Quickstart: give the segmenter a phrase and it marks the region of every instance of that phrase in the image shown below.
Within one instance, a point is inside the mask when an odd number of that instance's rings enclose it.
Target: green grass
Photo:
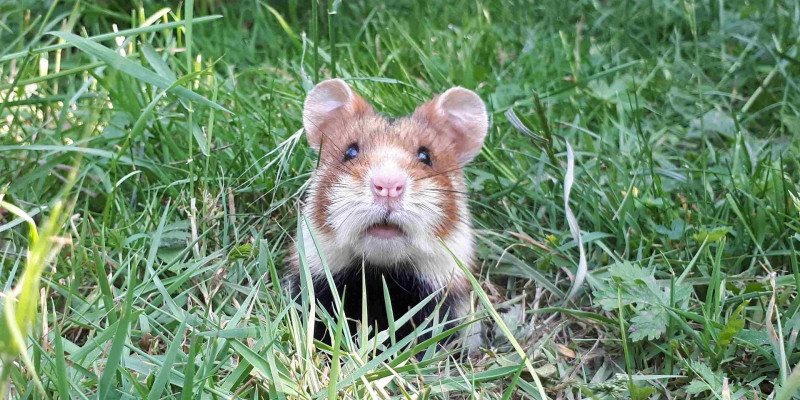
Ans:
[[[0,366],[1,392],[13,399],[52,398],[246,399],[263,398],[449,398],[519,399],[554,398],[643,398],[790,399],[800,385],[800,312],[800,194],[800,4],[796,1],[541,1],[235,2],[204,0],[168,5],[86,1],[0,3],[0,199],[30,216],[33,226],[13,207],[0,205]],[[399,115],[455,84],[476,90],[490,106],[492,122],[485,149],[467,171],[478,242],[477,311],[486,321],[484,353],[471,361],[460,356],[461,348],[439,351],[434,344],[449,334],[431,320],[435,340],[421,344],[384,335],[383,352],[374,352],[374,337],[352,337],[336,315],[325,319],[337,337],[333,347],[307,339],[309,307],[294,307],[279,289],[280,272],[298,220],[298,205],[316,160],[301,134],[301,101],[315,82],[334,75],[344,77],[382,112]],[[574,149],[575,167],[569,203],[581,231],[589,273],[576,295],[567,301],[581,254],[567,222],[564,193],[567,164],[566,141]],[[511,108],[530,132],[513,127],[505,113]],[[487,301],[497,312],[480,312]]]

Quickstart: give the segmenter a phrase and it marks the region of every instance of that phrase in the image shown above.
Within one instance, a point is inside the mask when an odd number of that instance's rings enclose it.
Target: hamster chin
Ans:
[[[368,225],[359,236],[358,234],[352,243],[354,255],[363,255],[364,258],[371,263],[390,266],[400,263],[412,261],[415,247],[413,239],[406,230],[399,224],[382,218],[382,220]]]
[[[397,238],[389,240],[372,238],[365,238],[359,244],[355,254],[361,254],[368,262],[379,265],[390,267],[400,263],[405,263],[413,261],[413,250],[407,238]]]

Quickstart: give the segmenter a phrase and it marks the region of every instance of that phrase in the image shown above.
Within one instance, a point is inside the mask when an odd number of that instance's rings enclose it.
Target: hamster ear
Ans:
[[[342,121],[355,116],[372,112],[372,107],[362,98],[352,91],[348,84],[341,79],[331,79],[318,83],[308,94],[304,104],[303,123],[307,139],[311,147],[318,151],[324,140],[322,136],[335,135],[337,130],[332,124],[337,121]]]
[[[433,125],[440,133],[448,136],[456,151],[456,159],[462,165],[469,163],[479,154],[488,130],[488,116],[485,105],[479,96],[472,91],[461,87],[453,87],[430,101],[422,105],[415,111],[414,116],[425,120]]]

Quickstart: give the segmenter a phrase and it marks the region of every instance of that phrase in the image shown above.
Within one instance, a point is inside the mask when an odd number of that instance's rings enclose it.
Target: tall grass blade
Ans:
[[[486,293],[477,280],[472,274],[441,239],[440,242],[450,253],[456,263],[470,281],[474,292],[483,306],[512,345],[517,353],[522,359],[524,364],[533,378],[539,395],[543,399],[549,399],[544,389],[537,373],[527,356],[526,352],[515,338],[502,318],[494,308]]]
[[[186,23],[183,21],[175,21],[154,25],[146,25],[135,28],[127,29],[109,33],[92,36],[85,38],[88,40],[97,42],[123,36],[134,36],[183,26]],[[14,59],[25,57],[29,55],[44,53],[56,50],[65,49],[74,45],[70,41],[58,44],[45,46],[38,48],[5,55],[0,58],[0,63]],[[223,17],[222,15],[210,15],[196,18],[193,23],[198,23],[207,22],[219,19]]]
[[[231,111],[182,86],[172,87],[175,82],[161,76],[150,70],[110,49],[99,44],[73,34],[65,32],[50,32],[50,34],[60,38],[72,44],[87,53],[103,61],[111,68],[116,69],[141,81],[163,89],[167,89],[179,96],[187,100],[194,101],[217,109],[221,111],[230,113]]]
[[[575,296],[580,289],[586,277],[588,268],[582,238],[580,228],[576,218],[569,204],[571,191],[574,181],[574,153],[570,144],[566,140],[567,164],[567,169],[564,179],[564,207],[570,231],[574,240],[577,244],[579,252],[579,262],[572,287],[567,296],[566,301]]]
[[[184,338],[184,334],[186,323],[184,318],[181,322],[174,334],[173,340],[168,347],[165,355],[163,364],[161,365],[154,381],[151,387],[147,399],[150,400],[159,400],[168,383],[173,370],[173,365],[182,347],[182,342]]]
[[[127,284],[127,289],[121,317],[118,323],[117,329],[114,331],[112,343],[107,355],[103,372],[98,383],[98,393],[100,398],[108,398],[112,396],[112,383],[118,373],[117,369],[123,359],[123,354],[125,343],[129,338],[129,328],[133,312],[134,288],[136,287],[138,270],[136,260],[129,265]]]

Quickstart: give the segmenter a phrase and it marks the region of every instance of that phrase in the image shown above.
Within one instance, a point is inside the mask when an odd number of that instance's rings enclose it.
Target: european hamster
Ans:
[[[398,318],[435,291],[444,288],[437,299],[430,302],[396,333],[398,338],[406,336],[434,311],[437,302],[444,301],[439,313],[452,321],[469,313],[471,284],[446,248],[468,266],[474,263],[473,235],[462,168],[480,152],[489,126],[485,104],[476,93],[456,86],[417,108],[410,116],[391,119],[376,113],[371,105],[356,93],[341,78],[320,82],[308,94],[304,104],[303,123],[308,144],[319,153],[318,165],[312,174],[302,211],[317,239],[317,244],[327,263],[340,295],[346,291],[344,311],[348,319],[360,319],[362,315],[362,267],[366,284],[369,324],[381,331],[388,327],[382,280],[387,284],[394,318]],[[337,315],[333,298],[317,249],[307,226],[303,224],[300,232],[307,264],[313,280],[316,299],[332,315]],[[286,281],[294,296],[301,290],[297,250],[295,245],[288,262]],[[325,330],[318,324],[315,337],[324,337]],[[469,346],[474,349],[477,336],[472,335]]]

